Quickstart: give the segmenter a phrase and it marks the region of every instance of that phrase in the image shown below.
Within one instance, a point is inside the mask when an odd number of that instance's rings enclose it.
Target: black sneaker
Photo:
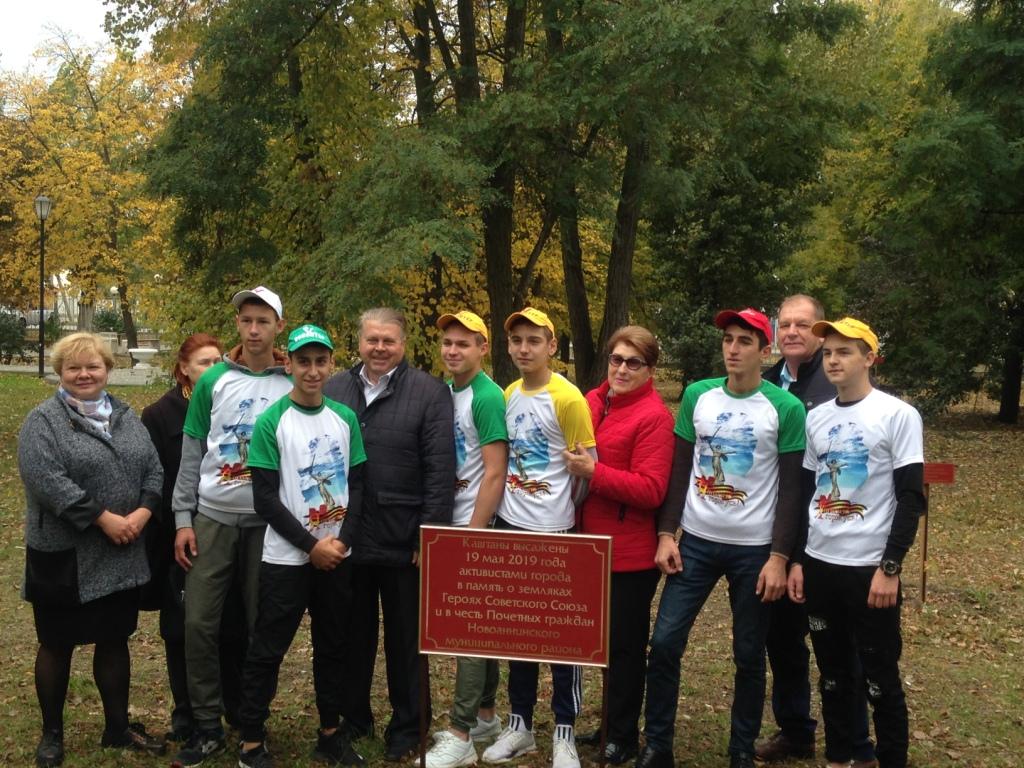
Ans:
[[[180,750],[172,764],[172,768],[193,768],[200,765],[208,758],[219,753],[225,749],[225,736],[223,730],[210,731],[196,730],[184,747]]]
[[[119,748],[158,756],[166,753],[166,742],[161,738],[149,736],[141,723],[131,723],[123,732],[116,734],[104,733],[101,739],[101,748]]]
[[[61,765],[64,759],[63,738],[61,731],[51,730],[45,730],[42,735],[35,754],[36,765],[42,768],[54,768]]]
[[[742,753],[735,753],[730,756],[730,768],[756,768],[753,755]]]
[[[240,749],[238,764],[239,768],[273,768],[274,764],[273,758],[263,742],[256,747],[249,750]]]
[[[339,730],[335,730],[333,734],[327,735],[318,732],[317,744],[312,752],[312,757],[317,760],[326,762],[332,765],[357,766],[365,765],[365,759],[352,746],[350,741]]]

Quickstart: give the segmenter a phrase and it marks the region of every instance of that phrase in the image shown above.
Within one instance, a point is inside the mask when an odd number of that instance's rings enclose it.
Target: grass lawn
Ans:
[[[915,545],[905,567],[904,654],[902,666],[911,714],[911,763],[919,768],[1016,766],[1024,764],[1024,571],[1022,537],[1024,530],[1024,429],[997,425],[988,414],[965,408],[927,425],[927,459],[958,464],[957,486],[934,489],[931,506],[928,600],[923,607],[919,599],[920,547]],[[0,519],[0,765],[31,766],[39,729],[32,668],[36,644],[30,607],[18,597],[23,570],[23,495],[16,465],[16,438],[25,413],[53,392],[52,387],[28,376],[0,375]],[[727,594],[720,586],[695,627],[684,662],[676,746],[678,764],[692,768],[724,767],[732,682]],[[308,631],[303,631],[287,658],[270,726],[272,747],[281,766],[304,766],[316,727]],[[103,714],[91,675],[91,648],[77,651],[66,711],[66,766],[166,765],[168,760],[133,756],[98,748]],[[143,614],[133,641],[132,715],[157,734],[169,726],[169,693],[155,614]],[[448,658],[432,658],[434,723],[431,731],[445,726],[455,667]],[[551,690],[545,682],[535,720],[541,743],[540,753],[517,764],[531,767],[550,765],[549,741],[553,725],[547,701]],[[586,673],[585,711],[578,725],[580,732],[595,728],[599,716],[600,674]],[[139,410],[162,394],[162,386],[112,389]],[[386,724],[388,708],[380,661],[374,706],[378,724]],[[383,763],[381,741],[364,739],[359,748],[374,763]],[[236,764],[233,754],[224,754],[210,764],[224,767]],[[593,752],[583,749],[581,757],[590,765]],[[764,732],[771,729],[771,711],[767,711]],[[498,709],[507,711],[502,689]]]

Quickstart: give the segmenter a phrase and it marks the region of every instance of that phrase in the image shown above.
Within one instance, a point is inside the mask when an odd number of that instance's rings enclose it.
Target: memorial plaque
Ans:
[[[608,663],[611,537],[426,526],[421,527],[420,652],[425,653],[553,662],[605,667]]]

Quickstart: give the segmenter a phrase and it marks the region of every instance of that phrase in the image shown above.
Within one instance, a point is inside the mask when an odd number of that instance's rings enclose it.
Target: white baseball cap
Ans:
[[[240,308],[243,302],[249,299],[254,299],[262,302],[273,308],[279,318],[283,317],[283,311],[281,299],[276,293],[263,286],[258,286],[252,289],[240,291],[235,294],[232,299],[232,303],[236,308]]]

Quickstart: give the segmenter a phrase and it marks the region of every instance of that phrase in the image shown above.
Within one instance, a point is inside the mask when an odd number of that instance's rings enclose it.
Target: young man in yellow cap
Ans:
[[[898,665],[902,646],[900,623],[900,578],[903,558],[914,540],[919,516],[927,509],[923,489],[923,431],[921,418],[913,407],[871,386],[870,371],[878,356],[878,338],[868,325],[849,317],[833,322],[816,322],[812,332],[824,339],[823,358],[826,375],[837,390],[837,398],[811,411],[807,416],[805,456],[806,542],[790,570],[788,589],[792,601],[806,601],[811,635],[819,670],[828,766],[836,768],[857,764],[854,758],[858,689],[852,682],[859,657],[865,688],[874,713],[877,759],[881,768],[903,768],[907,765],[908,713]]]
[[[443,314],[436,323],[443,333],[441,343],[442,359],[452,378],[448,381],[453,397],[456,462],[456,485],[452,525],[485,529],[491,524],[503,494],[508,457],[508,438],[505,421],[505,400],[501,389],[482,369],[483,360],[489,350],[487,326],[479,316],[466,309],[453,314]],[[490,659],[459,657],[449,728],[434,735],[434,744],[426,756],[426,768],[455,768],[476,763],[477,755],[474,742],[489,740],[499,734],[502,724],[495,712],[495,700],[499,676],[498,662]]]
[[[549,362],[557,350],[554,325],[545,313],[530,306],[509,316],[503,324],[508,336],[508,352],[523,377],[505,388],[506,421],[509,437],[509,455],[506,487],[495,523],[496,528],[554,533],[571,532],[575,526],[576,506],[582,502],[586,488],[569,474],[564,451],[594,451],[595,441],[589,407],[580,391],[565,378],[551,370]],[[537,692],[539,663],[509,661],[508,689],[511,711],[508,726],[483,755],[484,762],[502,763],[536,750],[532,721]],[[582,695],[580,667],[552,663],[552,708],[556,719],[553,743],[553,768],[579,768],[574,729]]]

